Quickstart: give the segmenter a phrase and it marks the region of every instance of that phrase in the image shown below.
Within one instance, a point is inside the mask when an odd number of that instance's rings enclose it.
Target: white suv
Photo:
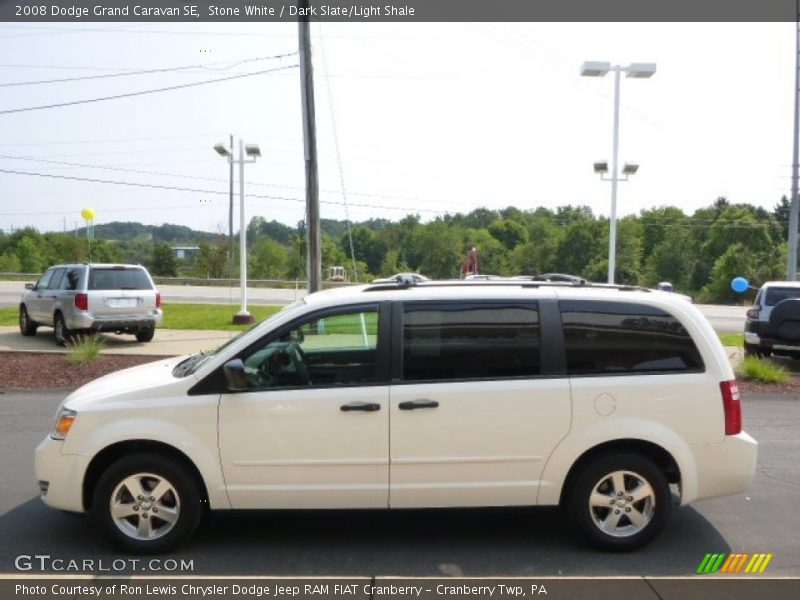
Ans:
[[[59,408],[53,429],[36,450],[36,472],[44,502],[59,509],[91,513],[119,546],[135,552],[161,552],[191,535],[206,509],[387,508],[562,505],[592,544],[611,549],[632,549],[652,539],[667,521],[676,492],[684,505],[695,500],[743,492],[754,477],[758,444],[742,428],[740,400],[732,368],[712,327],[695,307],[669,293],[618,287],[540,282],[402,282],[318,292],[286,308],[210,354],[164,360],[106,376],[72,393]]]

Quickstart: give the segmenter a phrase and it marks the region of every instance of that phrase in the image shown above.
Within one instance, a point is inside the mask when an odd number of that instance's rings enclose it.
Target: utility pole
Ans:
[[[299,48],[302,106],[304,151],[306,199],[307,261],[308,293],[313,293],[321,290],[321,260],[319,194],[317,162],[314,91],[310,40],[309,0],[301,0],[300,7],[307,14],[299,20]]]
[[[800,207],[800,199],[798,195],[798,163],[800,159],[800,133],[798,129],[800,125],[800,0],[796,1],[796,21],[795,25],[796,49],[796,55],[794,113],[794,138],[792,172],[792,181],[790,214],[788,236],[789,248],[787,266],[787,281],[795,281],[797,277],[798,226],[798,211]]]
[[[234,163],[232,159],[229,162],[230,169],[229,178],[229,256],[229,279],[233,280],[234,262],[234,249],[233,226],[234,194]],[[229,146],[230,155],[232,158],[234,153],[233,138],[233,134],[230,135]]]

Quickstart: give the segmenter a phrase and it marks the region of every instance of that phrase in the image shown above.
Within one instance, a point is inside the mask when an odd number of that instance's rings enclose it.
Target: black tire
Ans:
[[[142,342],[150,342],[154,337],[155,332],[154,328],[149,328],[143,329],[138,330],[135,334],[137,341]]]
[[[57,346],[63,347],[72,340],[72,335],[70,331],[67,327],[63,316],[59,311],[54,314],[53,326],[54,328],[54,340]]]
[[[763,358],[764,356],[769,354],[769,352],[765,350],[758,345],[745,343],[744,346],[744,357],[750,357]]]
[[[186,467],[180,461],[154,453],[143,453],[123,457],[111,465],[99,479],[93,493],[92,516],[106,535],[116,547],[129,552],[142,554],[161,553],[173,548],[190,537],[197,527],[203,514],[203,496],[199,484]],[[159,481],[165,481],[170,489],[159,498],[144,495],[142,501],[131,495],[125,480],[137,480],[143,492],[152,492]],[[117,519],[112,515],[111,503],[115,500],[131,507],[130,516]],[[153,537],[148,540],[139,535],[139,527],[142,521]],[[160,517],[175,512],[176,520],[171,524]],[[139,506],[134,514],[132,505]]]
[[[25,306],[21,304],[19,312],[19,323],[21,334],[24,336],[34,336],[36,333],[38,328],[38,324],[32,321],[29,316]]]
[[[663,472],[648,458],[635,454],[608,454],[592,459],[582,466],[571,482],[566,505],[571,520],[586,540],[593,546],[603,550],[628,551],[641,547],[651,541],[665,525],[671,511],[672,498],[667,480]],[[609,507],[605,507],[604,502],[592,506],[589,501],[596,488],[601,495],[608,495]],[[610,475],[623,473],[622,481],[627,492],[620,496],[614,485],[614,478]],[[637,488],[637,479],[639,484],[643,482],[649,486],[648,494],[639,500],[633,495]],[[601,528],[601,524],[611,518],[609,525],[617,519],[613,535]]]
[[[773,308],[770,314],[769,322],[770,328],[774,337],[783,341],[794,342],[800,342],[800,298],[787,298],[777,303]]]

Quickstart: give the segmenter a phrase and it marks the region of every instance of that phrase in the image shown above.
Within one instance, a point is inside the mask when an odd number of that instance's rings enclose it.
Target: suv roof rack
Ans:
[[[539,281],[532,279],[512,279],[508,278],[487,280],[431,280],[423,282],[417,282],[411,277],[399,277],[396,281],[386,282],[370,285],[364,288],[363,292],[404,290],[414,287],[434,288],[443,287],[511,287],[530,288],[553,287],[607,289],[612,289],[620,291],[635,291],[652,292],[649,288],[624,284],[593,283],[583,279],[576,281]]]

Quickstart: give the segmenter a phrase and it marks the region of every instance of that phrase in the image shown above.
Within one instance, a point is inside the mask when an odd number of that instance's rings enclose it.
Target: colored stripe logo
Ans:
[[[702,560],[697,569],[696,574],[736,574],[740,573],[751,574],[759,574],[764,572],[767,566],[773,557],[773,553],[707,553]]]

